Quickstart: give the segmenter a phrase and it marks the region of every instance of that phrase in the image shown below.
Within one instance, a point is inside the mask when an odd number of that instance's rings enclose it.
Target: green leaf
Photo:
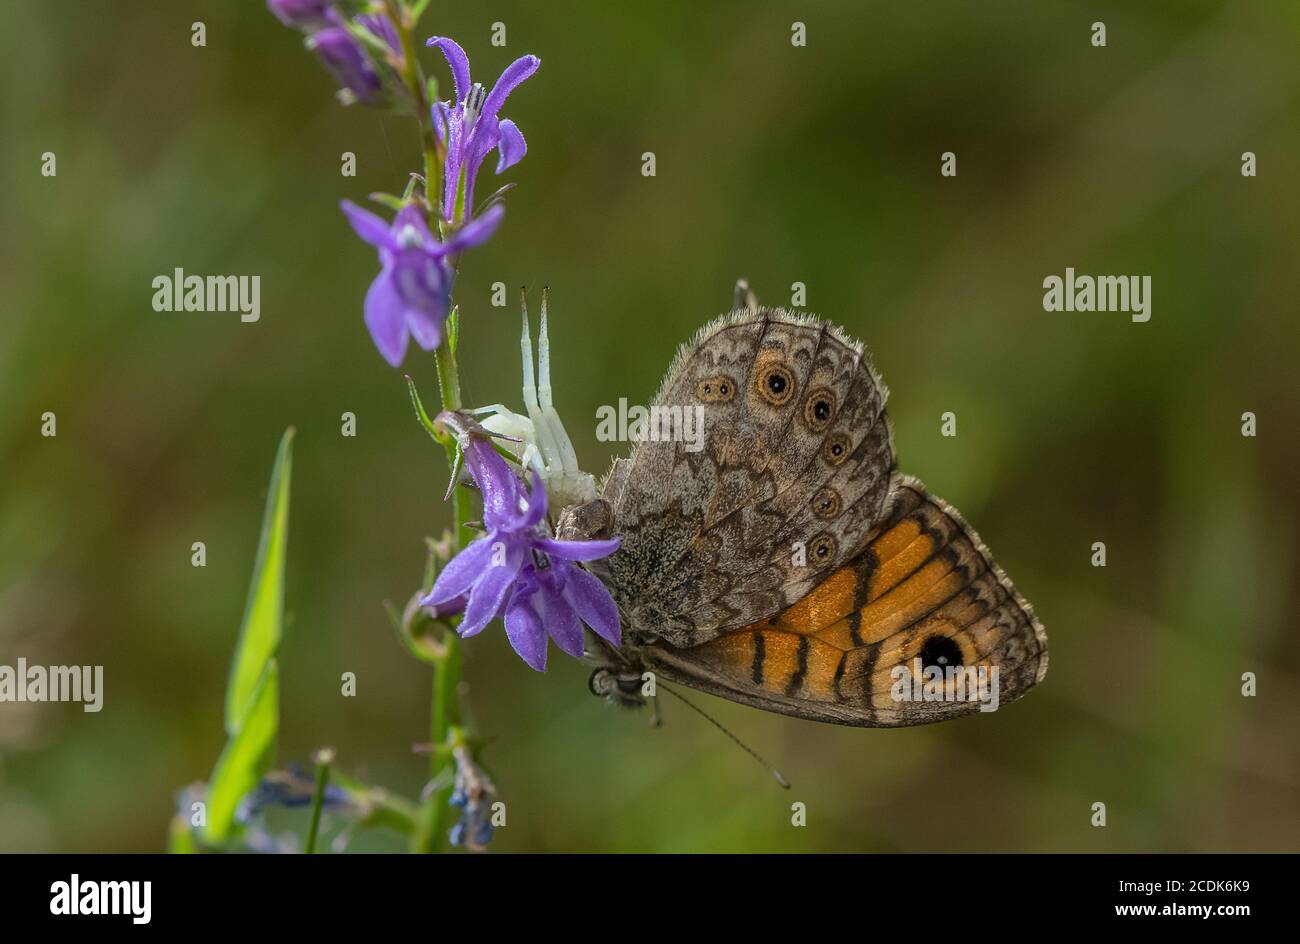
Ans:
[[[288,529],[292,444],[294,430],[291,426],[283,435],[276,456],[262,524],[258,550],[228,685],[225,709],[225,731],[233,739],[244,726],[243,720],[251,711],[257,688],[270,660],[276,652],[281,638],[283,618],[283,591]]]
[[[278,731],[279,713],[278,690],[278,662],[272,657],[267,662],[250,695],[249,710],[243,718],[241,726],[228,740],[213,770],[207,798],[207,822],[204,839],[213,844],[220,844],[231,838],[235,830],[235,815],[241,801],[258,783],[269,766]]]
[[[198,850],[188,821],[182,814],[176,814],[169,825],[168,851],[172,854],[196,854]]]
[[[448,441],[446,433],[440,433],[423,404],[413,379],[409,375],[405,376],[410,397],[418,419],[435,442],[445,445]]]
[[[405,194],[401,197],[383,192],[375,192],[368,195],[369,199],[384,206],[389,209],[400,212],[409,202],[409,194]]]
[[[446,321],[447,342],[452,355],[454,358],[457,349],[459,333],[459,310],[458,306],[453,306],[449,315]]]
[[[228,739],[209,779],[205,840],[215,845],[227,841],[236,830],[235,815],[241,800],[259,781],[268,768],[278,732],[279,714],[278,664],[275,656],[282,636],[285,559],[287,550],[293,427],[282,436],[271,477],[256,559],[227,690],[224,722]]]

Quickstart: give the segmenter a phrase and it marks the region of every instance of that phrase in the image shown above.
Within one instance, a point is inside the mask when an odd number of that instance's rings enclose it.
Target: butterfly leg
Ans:
[[[657,728],[662,726],[663,722],[660,713],[658,695],[656,694],[647,697],[647,701],[649,705],[650,711],[649,723],[651,727]]]

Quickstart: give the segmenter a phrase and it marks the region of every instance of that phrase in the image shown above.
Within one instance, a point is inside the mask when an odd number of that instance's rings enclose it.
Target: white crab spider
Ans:
[[[579,468],[575,450],[552,401],[547,320],[548,291],[543,288],[538,343],[537,375],[535,380],[526,298],[523,303],[521,347],[523,382],[523,401],[527,415],[518,414],[499,403],[470,410],[488,431],[517,440],[498,440],[503,447],[513,453],[524,468],[530,468],[541,477],[551,503],[551,514],[556,515],[567,506],[585,503],[598,497],[594,477]]]

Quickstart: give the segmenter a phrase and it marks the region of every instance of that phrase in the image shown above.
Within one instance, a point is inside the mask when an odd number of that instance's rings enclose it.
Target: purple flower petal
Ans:
[[[408,309],[406,313],[406,324],[411,334],[422,349],[427,351],[436,349],[441,340],[441,327],[442,319],[414,309]]]
[[[446,142],[447,130],[450,124],[450,107],[444,102],[439,101],[434,103],[431,109],[432,122],[439,141]]]
[[[491,116],[495,117],[511,92],[519,85],[537,71],[540,65],[540,59],[533,55],[524,55],[507,66],[487,96],[480,116]]]
[[[377,215],[360,207],[348,200],[342,200],[339,205],[357,234],[366,242],[377,247],[387,247],[391,245],[389,234],[390,228],[389,224]]]
[[[267,0],[268,9],[285,25],[308,32],[328,25],[332,22],[328,15],[330,11],[330,0]]]
[[[395,287],[406,309],[413,309],[440,322],[445,320],[448,311],[451,275],[441,258],[423,249],[416,248],[394,253],[392,259]]]
[[[545,671],[547,650],[547,635],[541,620],[531,605],[531,595],[516,591],[507,609],[505,620],[506,633],[511,644],[518,655],[532,668],[537,671]]]
[[[558,591],[542,585],[531,597],[546,630],[562,651],[575,658],[581,658],[583,654],[583,635],[581,623],[577,613]]]
[[[444,167],[444,187],[442,212],[445,219],[451,219],[455,209],[457,192],[460,185],[464,129],[462,119],[463,108],[458,106],[448,112],[448,121],[446,145],[446,161]]]
[[[364,308],[364,320],[374,342],[381,355],[394,367],[400,366],[404,358],[408,342],[408,332],[405,317],[405,309],[396,289],[391,268],[386,267],[373,281],[367,293]]]
[[[424,612],[433,619],[443,619],[463,613],[469,598],[463,594],[440,604],[432,605],[422,605]]]
[[[496,173],[500,174],[506,169],[518,163],[526,155],[527,145],[522,133],[513,121],[506,119],[501,121],[499,125],[498,160]]]
[[[408,204],[397,213],[393,220],[389,237],[389,245],[400,244],[399,236],[410,227],[419,238],[419,246],[430,250],[435,247],[436,241],[429,227],[423,211],[416,204]]]
[[[597,634],[615,646],[621,645],[621,633],[618,609],[608,590],[600,580],[575,565],[569,565],[562,594],[586,624],[590,626]]]
[[[445,37],[431,37],[425,45],[438,47],[443,53],[452,74],[457,103],[463,102],[471,86],[470,79],[470,70],[467,56],[462,47],[453,40]]]
[[[342,88],[349,90],[363,103],[375,100],[382,88],[382,81],[371,66],[366,52],[344,27],[330,26],[314,32],[307,41],[308,48],[313,51]]]
[[[535,528],[546,516],[548,504],[547,494],[539,476],[535,474],[533,479],[526,503],[527,507],[523,511],[516,519],[514,528],[520,530]]]
[[[498,203],[464,225],[446,244],[449,253],[456,253],[480,245],[488,240],[495,231],[504,214],[504,207]]]
[[[505,550],[504,560],[489,563],[473,587],[463,621],[457,628],[462,637],[469,637],[478,633],[500,612],[522,563],[522,555],[507,548],[502,542],[493,541],[494,555],[500,552],[495,549],[498,545]]]
[[[472,212],[477,175],[485,158],[498,143],[500,135],[497,117],[484,114],[477,119],[464,146],[463,165],[465,169],[465,208],[467,213]]]
[[[478,578],[491,557],[493,543],[487,538],[479,538],[472,542],[455,556],[439,573],[431,590],[420,602],[425,606],[437,606],[464,594]]]
[[[517,479],[501,456],[487,439],[474,437],[464,451],[465,463],[482,495],[484,509],[483,522],[490,529],[495,530],[509,527],[515,516],[520,493]]]
[[[392,22],[386,15],[377,15],[367,14],[355,17],[354,21],[368,30],[371,34],[384,41],[396,54],[401,52],[401,46],[400,39]]]
[[[589,561],[606,557],[618,550],[620,543],[619,539],[581,541],[541,538],[534,541],[534,546],[546,553],[555,557],[570,561]]]

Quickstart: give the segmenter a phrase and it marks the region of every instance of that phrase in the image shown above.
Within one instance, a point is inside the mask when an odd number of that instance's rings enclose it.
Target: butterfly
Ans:
[[[590,565],[611,591],[624,621],[623,644],[618,649],[591,635],[592,691],[623,704],[642,704],[647,679],[666,680],[757,708],[805,719],[864,727],[892,727],[931,723],[979,711],[988,701],[972,693],[991,677],[997,689],[993,704],[1012,702],[1044,678],[1047,666],[1045,629],[960,514],[911,476],[899,473],[885,403],[888,393],[862,345],[822,319],[760,306],[742,281],[734,310],[706,325],[677,353],[653,402],[662,415],[694,410],[704,426],[698,443],[641,437],[627,457],[615,460],[595,499],[566,510],[559,522],[560,536],[571,540],[618,536],[622,545],[613,556]]]

